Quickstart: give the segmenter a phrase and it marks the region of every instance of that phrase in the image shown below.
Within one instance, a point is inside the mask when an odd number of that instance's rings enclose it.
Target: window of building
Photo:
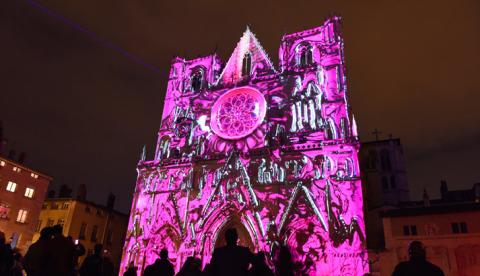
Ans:
[[[58,219],[57,224],[62,226],[63,228],[65,221],[64,219],[63,219]]]
[[[97,225],[94,225],[92,229],[91,235],[91,239],[89,239],[93,242],[96,242],[97,241],[97,237],[98,227]]]
[[[403,228],[403,234],[406,236],[410,236],[410,235],[414,236],[418,234],[417,232],[417,228],[416,225],[404,225]]]
[[[192,90],[196,92],[200,91],[203,87],[204,79],[204,72],[202,69],[198,69],[192,74],[191,79],[191,84]]]
[[[390,185],[392,189],[396,189],[396,180],[394,175],[391,175],[390,180]]]
[[[416,225],[411,225],[410,227],[411,235],[417,235],[417,229]]]
[[[18,167],[14,166],[13,168],[13,172],[14,171],[18,173],[22,172],[20,171],[22,170]]]
[[[382,184],[382,186],[383,190],[387,190],[389,189],[389,185],[387,177],[383,176],[381,180]]]
[[[3,161],[0,161],[0,166],[3,167],[6,165],[5,161],[1,160]]]
[[[301,44],[297,49],[297,65],[302,66],[302,67],[310,65],[314,63],[313,60],[313,48],[311,45],[307,44]]]
[[[86,213],[90,213],[91,211],[90,207],[88,205],[87,207],[86,205],[85,210]]]
[[[458,223],[454,222],[455,223],[451,223],[452,233],[456,233],[455,234],[459,233],[459,227]]]
[[[96,215],[98,216],[102,216],[103,215],[102,210],[98,209],[97,208]]]
[[[52,202],[51,205],[51,209],[59,209],[59,207],[58,203],[54,202]]]
[[[69,203],[68,202],[64,202],[62,205],[62,209],[68,209],[69,207]]]
[[[54,224],[54,219],[48,218],[47,223],[46,227],[47,226],[48,227],[52,227]]]
[[[391,169],[391,165],[389,153],[387,150],[382,150],[380,154],[380,159],[383,172],[384,171],[390,171]]]
[[[15,182],[11,181],[9,181],[7,185],[7,186],[6,190],[11,192],[15,192],[17,184]]]
[[[38,177],[38,175],[34,173],[32,173],[29,175],[33,178],[37,179]]]
[[[18,213],[16,221],[20,223],[25,223],[27,216],[28,211],[24,209],[20,209]]]
[[[453,222],[452,224],[451,222],[452,233],[456,234],[461,233],[468,233],[468,230],[466,222]]]
[[[30,198],[32,198],[34,194],[34,190],[33,188],[29,188],[27,187],[25,191],[25,192],[24,196]]]
[[[1,203],[0,201],[0,219],[8,219],[8,217],[10,210],[10,206],[8,204],[4,203]]]
[[[87,225],[86,223],[82,223],[80,229],[79,235],[79,239],[84,240],[85,238],[86,233]]]
[[[47,209],[48,207],[48,203],[43,203],[42,205],[42,209]]]
[[[106,243],[109,245],[111,245],[113,241],[113,232],[110,228],[107,233]]]
[[[376,169],[377,162],[378,158],[377,153],[375,150],[371,150],[369,153],[369,168],[372,169]]]
[[[248,52],[247,52],[244,57],[242,63],[242,76],[250,76],[251,72],[251,68],[252,58],[251,54]]]
[[[40,232],[42,225],[42,220],[38,220],[36,227],[35,232]]]

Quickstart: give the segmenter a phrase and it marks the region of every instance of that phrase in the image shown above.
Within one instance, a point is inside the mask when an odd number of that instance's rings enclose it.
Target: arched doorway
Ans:
[[[231,228],[235,228],[237,231],[239,239],[237,245],[244,246],[249,248],[251,252],[255,252],[255,246],[250,235],[248,231],[239,218],[235,217],[228,220],[228,222],[223,225],[218,232],[216,236],[215,248],[221,247],[226,245],[225,237],[225,233],[227,229]]]

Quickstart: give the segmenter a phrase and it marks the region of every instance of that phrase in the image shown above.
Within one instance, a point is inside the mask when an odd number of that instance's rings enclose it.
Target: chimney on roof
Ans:
[[[116,198],[114,194],[113,193],[109,193],[107,200],[107,207],[109,210],[113,210],[114,208],[115,200]]]
[[[82,200],[86,200],[87,193],[87,189],[85,184],[82,184],[78,186],[77,191],[77,199]]]
[[[448,189],[447,182],[445,180],[441,180],[440,192],[441,194],[441,199],[445,201],[448,200]]]
[[[424,207],[430,207],[430,201],[429,196],[426,190],[427,189],[424,189],[423,194],[423,201]]]
[[[25,152],[21,152],[18,159],[18,163],[23,164],[24,164],[26,158],[26,154]]]
[[[68,185],[64,184],[60,186],[58,197],[61,198],[71,198],[72,194],[72,190]]]
[[[14,160],[15,158],[16,153],[15,150],[10,150],[8,154],[7,158],[11,160]]]

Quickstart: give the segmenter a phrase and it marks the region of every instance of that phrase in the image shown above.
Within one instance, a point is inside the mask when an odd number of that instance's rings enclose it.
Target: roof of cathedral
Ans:
[[[262,64],[264,68],[261,69],[265,70],[269,70],[273,72],[277,72],[276,71],[272,62],[268,55],[261,45],[253,32],[252,33],[248,26],[240,39],[222,71],[218,80],[217,79],[217,83],[220,82],[227,83],[233,81],[242,80],[242,70],[243,60],[246,54],[250,53],[252,60],[252,64]]]

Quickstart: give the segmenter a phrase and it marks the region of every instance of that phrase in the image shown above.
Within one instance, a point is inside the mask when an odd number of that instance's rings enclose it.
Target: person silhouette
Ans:
[[[137,274],[137,266],[136,268],[133,262],[130,262],[130,263],[127,268],[123,275],[124,276],[136,276]]]
[[[202,274],[201,267],[201,260],[192,256],[189,256],[182,267],[179,272],[176,276],[199,276]]]
[[[213,255],[212,255],[210,271],[211,275],[233,275],[231,276],[248,275],[248,268],[250,264],[253,264],[253,255],[247,247],[237,246],[238,236],[237,232],[235,228],[231,228],[226,230],[225,234],[226,246],[221,247],[215,249]]]
[[[53,226],[52,229],[53,238],[47,242],[46,251],[47,260],[46,263],[46,274],[50,276],[69,276],[74,274],[75,258],[75,248],[73,242],[63,235],[63,226],[56,224],[58,225]]]
[[[30,246],[23,260],[24,267],[26,272],[28,276],[45,275],[45,268],[47,257],[45,253],[47,249],[47,245],[49,241],[52,237],[52,227],[46,227],[41,230],[39,239],[34,243]]]
[[[103,249],[103,245],[101,244],[96,244],[94,248],[94,253],[86,257],[82,264],[80,268],[80,276],[98,276],[103,275],[102,271],[103,265],[103,257],[102,253]]]
[[[440,268],[426,260],[426,251],[421,241],[411,241],[408,247],[409,261],[400,262],[395,268],[391,276],[412,276],[416,275],[429,276],[444,276],[443,272]]]
[[[168,257],[168,253],[167,249],[162,249],[160,252],[160,258],[158,259],[152,264],[146,267],[146,268],[143,275],[146,276],[160,275],[173,276],[175,275],[173,264],[169,261]]]
[[[250,276],[272,276],[274,275],[272,271],[268,266],[265,261],[265,253],[260,251],[254,256],[253,265],[249,272]]]
[[[275,275],[280,276],[293,276],[295,275],[294,270],[294,266],[291,253],[287,246],[282,245],[279,249],[275,265],[276,271]]]

